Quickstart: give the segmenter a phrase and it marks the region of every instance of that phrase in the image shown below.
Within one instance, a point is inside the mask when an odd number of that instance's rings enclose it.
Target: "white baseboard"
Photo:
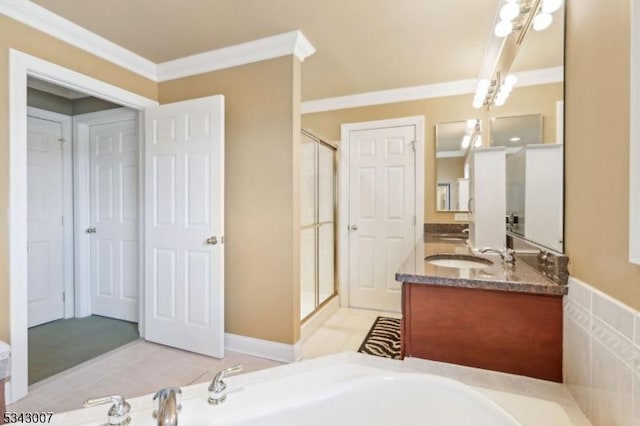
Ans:
[[[337,312],[340,307],[340,299],[338,296],[334,296],[330,301],[317,312],[307,319],[304,322],[301,327],[301,335],[300,342],[304,343],[314,332],[336,312]]]
[[[301,340],[294,344],[287,344],[276,342],[245,336],[228,333],[225,333],[225,350],[236,352],[282,362],[288,363],[297,361],[301,356]]]

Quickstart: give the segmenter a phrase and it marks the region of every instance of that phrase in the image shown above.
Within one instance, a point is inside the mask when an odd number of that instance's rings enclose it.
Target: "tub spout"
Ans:
[[[178,426],[178,413],[181,407],[178,401],[178,396],[182,391],[178,388],[166,388],[157,392],[154,396],[154,403],[157,399],[157,408],[154,412],[154,417],[157,417],[157,426]]]

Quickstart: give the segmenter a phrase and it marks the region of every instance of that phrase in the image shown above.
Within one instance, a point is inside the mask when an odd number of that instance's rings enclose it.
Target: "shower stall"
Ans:
[[[300,229],[300,290],[300,315],[303,320],[308,317],[336,294],[336,225],[336,147],[303,130],[301,137],[301,157],[300,214],[301,218]]]

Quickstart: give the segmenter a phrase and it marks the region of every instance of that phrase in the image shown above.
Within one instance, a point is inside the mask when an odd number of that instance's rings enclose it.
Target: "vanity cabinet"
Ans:
[[[504,147],[474,149],[469,156],[469,191],[470,195],[469,204],[469,244],[475,249],[490,247],[501,249],[505,243],[506,186],[506,151]]]
[[[562,296],[434,285],[405,283],[402,290],[403,315],[402,324],[402,356],[420,358],[521,375],[562,383]]]

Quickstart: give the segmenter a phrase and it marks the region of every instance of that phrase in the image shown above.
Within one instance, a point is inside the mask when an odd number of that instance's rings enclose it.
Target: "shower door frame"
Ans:
[[[319,192],[316,184],[315,197],[315,222],[313,225],[301,226],[300,230],[312,228],[316,229],[315,236],[315,265],[314,308],[309,314],[301,318],[301,323],[307,320],[338,296],[338,252],[338,231],[337,227],[338,217],[338,156],[339,150],[337,145],[325,141],[314,135],[305,129],[301,129],[301,134],[314,140],[318,144],[323,145],[333,151],[333,222],[333,293],[322,302],[320,302],[319,275],[318,263],[319,251],[319,227],[323,224],[319,223],[319,211],[320,207],[319,198]],[[315,155],[314,174],[317,178],[319,175],[319,155]]]

